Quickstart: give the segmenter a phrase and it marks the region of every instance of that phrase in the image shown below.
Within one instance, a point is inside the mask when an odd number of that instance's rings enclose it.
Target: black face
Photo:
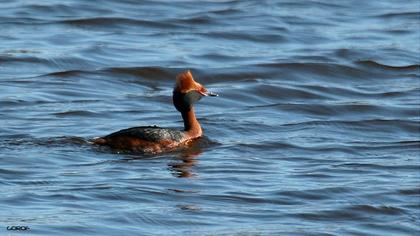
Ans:
[[[173,94],[173,101],[174,105],[179,112],[189,111],[194,103],[201,99],[204,96],[198,92],[193,90],[187,93],[182,93],[174,91]]]

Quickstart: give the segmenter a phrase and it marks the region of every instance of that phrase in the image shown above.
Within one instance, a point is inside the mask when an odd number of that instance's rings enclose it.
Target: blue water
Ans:
[[[329,1],[313,0],[291,1],[284,0],[216,1],[160,1],[4,0],[0,2],[0,187],[0,235],[327,235],[418,235],[420,230],[420,59],[420,2],[415,0],[402,1]],[[182,128],[182,118],[173,106],[171,96],[176,74],[190,68],[195,79],[221,96],[200,100],[195,109],[206,136],[187,149],[151,156],[116,151],[91,145],[88,140],[128,127],[147,125]],[[7,230],[7,226],[29,226],[25,232]]]

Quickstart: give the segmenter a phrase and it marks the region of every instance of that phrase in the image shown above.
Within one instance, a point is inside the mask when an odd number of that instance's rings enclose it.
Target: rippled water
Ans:
[[[415,0],[402,1],[323,1],[319,0],[243,1],[161,1],[3,0],[0,4],[0,175],[0,234],[12,233],[5,228],[14,225],[25,225],[31,228],[24,234],[39,235],[105,235],[341,235],[417,235],[420,229],[420,131],[419,2]],[[189,149],[157,156],[142,156],[134,154],[119,154],[111,150],[91,146],[86,140],[128,127],[154,124],[165,127],[182,127],[181,117],[171,105],[171,93],[176,73],[190,68],[197,80],[222,96],[201,100],[196,109],[206,136]]]

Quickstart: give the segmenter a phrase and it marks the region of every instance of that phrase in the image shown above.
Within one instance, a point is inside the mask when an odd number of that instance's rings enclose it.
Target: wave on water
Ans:
[[[42,235],[118,235],[245,235],[416,235],[419,231],[419,200],[420,107],[418,14],[418,0],[394,1],[272,1],[268,0],[178,1],[137,1],[129,0],[83,1],[79,0],[19,1],[6,0],[0,3],[0,181],[2,188],[0,221],[12,225],[28,225],[31,233]],[[91,144],[90,140],[125,128],[152,125],[183,128],[182,117],[172,105],[172,92],[177,73],[190,69],[197,81],[221,96],[214,98],[203,98],[193,107],[205,136],[184,149],[152,156],[98,147]]]
[[[379,63],[375,61],[369,60],[360,60],[362,61],[358,61],[355,63],[365,66],[375,68],[390,70],[402,70],[415,71],[419,71],[420,69],[420,64],[410,65],[403,66],[399,66],[387,65]]]
[[[0,142],[0,148],[3,147],[3,148],[17,146],[39,146],[50,147],[66,145],[81,145],[90,143],[84,138],[72,136],[50,137],[42,138],[38,138],[30,137],[26,135],[14,135],[10,136],[2,136]]]

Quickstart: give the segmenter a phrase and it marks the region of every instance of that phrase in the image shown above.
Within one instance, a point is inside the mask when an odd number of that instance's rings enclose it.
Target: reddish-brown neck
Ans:
[[[194,108],[192,108],[188,111],[181,112],[184,123],[184,129],[190,137],[191,138],[196,138],[202,136],[202,130],[200,125],[196,118],[194,110]]]

